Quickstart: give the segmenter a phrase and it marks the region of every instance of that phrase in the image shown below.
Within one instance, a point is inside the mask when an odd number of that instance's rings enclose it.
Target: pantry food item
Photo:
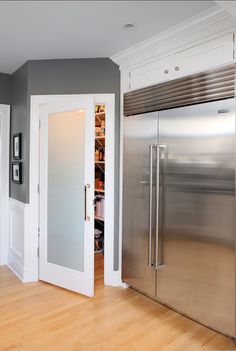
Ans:
[[[95,178],[95,189],[99,189],[100,187],[99,188],[100,178]]]
[[[95,155],[95,160],[98,161],[99,161],[100,157],[100,151],[97,149],[96,148]]]
[[[104,188],[104,182],[103,181],[99,181],[98,184],[98,189],[99,189],[103,190]]]
[[[100,148],[99,151],[99,161],[103,161],[104,159],[104,153],[102,148]]]
[[[101,130],[101,136],[105,136],[105,121],[102,121],[101,123],[101,127],[100,132]]]
[[[101,136],[101,127],[95,127],[95,133],[96,137]]]

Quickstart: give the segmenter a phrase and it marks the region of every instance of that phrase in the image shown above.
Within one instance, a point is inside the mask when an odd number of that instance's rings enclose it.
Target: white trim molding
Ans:
[[[81,96],[88,96],[94,98],[94,103],[105,104],[107,108],[106,113],[106,171],[105,175],[106,179],[105,217],[105,244],[104,267],[104,283],[107,285],[118,286],[117,281],[121,282],[120,278],[120,271],[114,271],[114,179],[115,167],[114,162],[115,152],[114,148],[115,122],[115,99],[114,94],[85,94]],[[39,161],[39,125],[40,105],[45,104],[55,99],[71,96],[76,97],[76,95],[40,95],[38,96],[31,96],[30,119],[30,195],[29,216],[30,220],[28,223],[31,236],[28,237],[27,242],[27,262],[29,262],[31,267],[30,270],[32,273],[32,280],[38,280],[38,259],[37,255],[38,241],[38,227],[39,223],[38,208]]]
[[[114,274],[116,277],[118,271],[114,271],[114,235],[115,231],[114,224],[114,206],[115,198],[114,191],[115,185],[114,181],[115,173],[115,165],[114,161],[115,157],[115,98],[114,94],[103,94],[105,95],[96,94],[94,97],[94,104],[102,104],[106,105],[106,156],[105,179],[105,219],[104,242],[104,284],[114,286]]]
[[[9,160],[10,126],[10,105],[0,105],[0,265],[3,265],[7,263],[8,246],[9,226]]]
[[[179,24],[148,39],[112,56],[111,58],[115,63],[119,65],[122,70],[129,67],[133,67],[149,60],[152,60],[156,57],[161,57],[186,48],[192,46],[197,45],[204,41],[213,39],[220,35],[226,34],[233,30],[236,25],[236,21],[233,17],[218,6],[217,6],[212,9],[207,10]]]

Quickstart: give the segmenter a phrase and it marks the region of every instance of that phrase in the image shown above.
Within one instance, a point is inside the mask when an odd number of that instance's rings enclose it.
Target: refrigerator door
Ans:
[[[158,113],[150,113],[148,114],[128,117],[124,119],[124,159],[123,198],[123,217],[122,256],[122,279],[133,287],[148,295],[155,296],[155,279],[156,273],[152,264],[154,259],[155,219],[155,208],[156,188],[155,184],[156,156],[157,131],[158,123]]]
[[[233,98],[209,103],[163,111],[159,115],[159,143],[166,146],[166,156],[160,155],[160,176],[165,166],[165,174],[159,178],[160,185],[159,212],[159,240],[162,240],[160,265],[157,269],[157,277],[156,296],[158,300],[202,323],[228,335],[235,336],[235,104]],[[164,197],[162,192],[164,188]]]

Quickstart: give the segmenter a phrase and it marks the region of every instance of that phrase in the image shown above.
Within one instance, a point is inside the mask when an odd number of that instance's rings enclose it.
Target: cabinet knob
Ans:
[[[168,74],[169,72],[168,68],[167,70],[166,68],[164,71],[165,74]]]
[[[177,65],[175,68],[176,72],[177,71],[180,69]]]

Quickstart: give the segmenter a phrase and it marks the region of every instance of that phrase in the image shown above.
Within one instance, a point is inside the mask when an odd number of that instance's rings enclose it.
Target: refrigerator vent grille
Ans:
[[[162,110],[207,102],[235,97],[235,64],[226,66],[200,73],[170,81],[134,91],[124,94],[124,115],[127,116]]]

